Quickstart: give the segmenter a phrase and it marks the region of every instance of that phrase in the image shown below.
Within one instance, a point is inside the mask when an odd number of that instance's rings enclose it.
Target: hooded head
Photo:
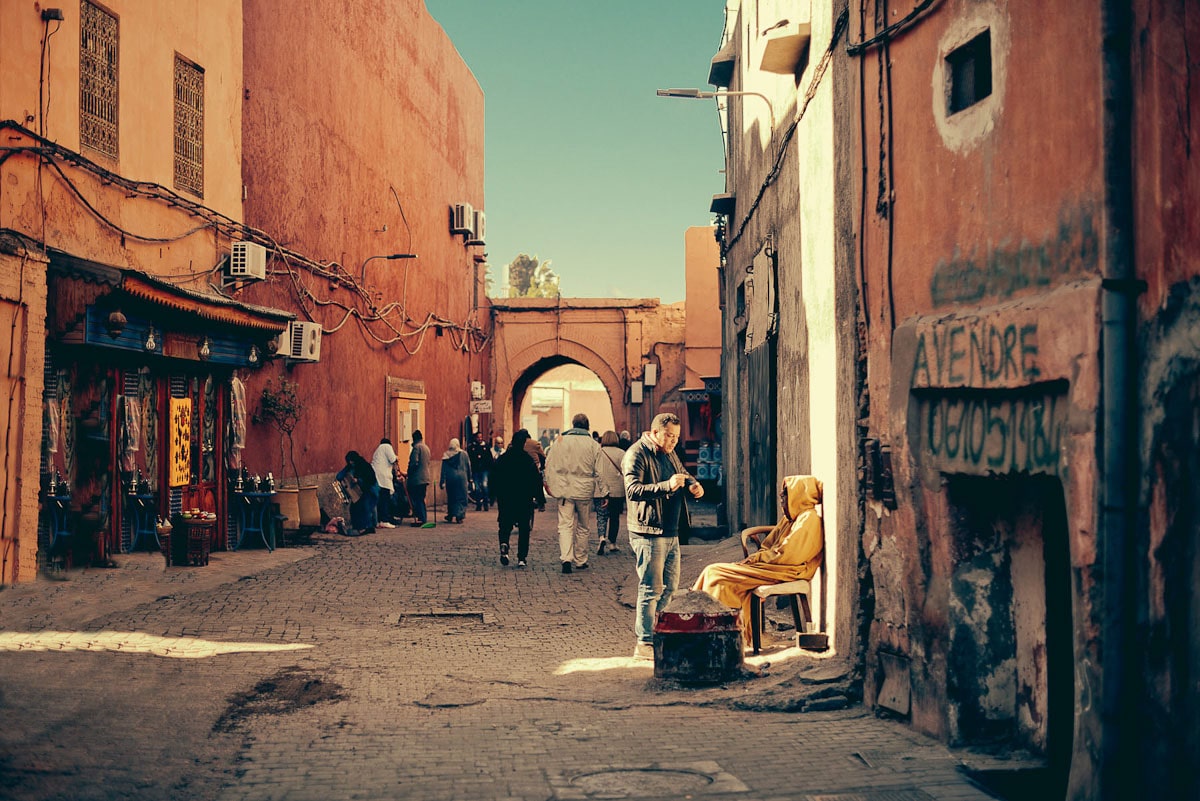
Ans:
[[[784,479],[780,495],[783,506],[783,512],[785,517],[790,520],[794,520],[804,512],[812,509],[822,501],[823,483],[811,475],[789,476]]]
[[[448,450],[452,453],[459,451],[461,448],[460,441],[456,438],[452,438],[449,442]]]

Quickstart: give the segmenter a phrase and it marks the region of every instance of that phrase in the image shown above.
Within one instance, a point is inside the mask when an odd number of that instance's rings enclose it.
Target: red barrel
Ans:
[[[703,592],[687,590],[675,594],[667,608],[659,614],[654,629],[655,677],[689,683],[714,683],[740,678],[743,664],[741,636],[738,621],[740,611],[728,608]]]

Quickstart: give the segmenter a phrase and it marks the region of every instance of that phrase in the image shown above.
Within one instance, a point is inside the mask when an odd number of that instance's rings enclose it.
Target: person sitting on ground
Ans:
[[[822,502],[823,483],[811,475],[785,477],[780,495],[783,503],[783,515],[778,523],[762,541],[759,550],[737,563],[713,563],[705,568],[691,589],[703,591],[731,608],[740,608],[739,622],[744,642],[748,647],[752,642],[751,617],[751,592],[760,585],[811,579],[822,562],[824,542],[822,520],[815,507]]]
[[[378,490],[374,468],[356,451],[350,450],[345,456],[345,466],[335,475],[338,481],[355,485],[361,493],[360,497],[352,502],[350,506],[352,528],[361,534],[375,533]]]

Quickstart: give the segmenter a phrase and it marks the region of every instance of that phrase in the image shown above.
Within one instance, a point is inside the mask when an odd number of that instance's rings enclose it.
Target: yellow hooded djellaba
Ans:
[[[822,482],[812,476],[789,476],[783,481],[784,514],[778,523],[762,541],[759,550],[737,563],[717,563],[706,566],[692,589],[704,591],[728,607],[740,609],[739,621],[744,643],[751,643],[751,591],[760,585],[812,579],[823,559],[823,522],[815,508],[822,500]]]

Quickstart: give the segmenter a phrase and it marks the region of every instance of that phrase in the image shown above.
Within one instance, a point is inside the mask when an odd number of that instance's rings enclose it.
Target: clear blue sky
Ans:
[[[488,254],[497,293],[504,266],[521,252],[538,257],[559,274],[564,297],[659,297],[666,303],[684,299],[684,234],[687,227],[711,224],[710,196],[724,191],[723,146],[714,101],[655,97],[656,88],[687,87],[706,89],[709,61],[718,49],[724,22],[725,0],[425,0],[429,12],[442,25],[481,86],[485,97],[485,184]]]

